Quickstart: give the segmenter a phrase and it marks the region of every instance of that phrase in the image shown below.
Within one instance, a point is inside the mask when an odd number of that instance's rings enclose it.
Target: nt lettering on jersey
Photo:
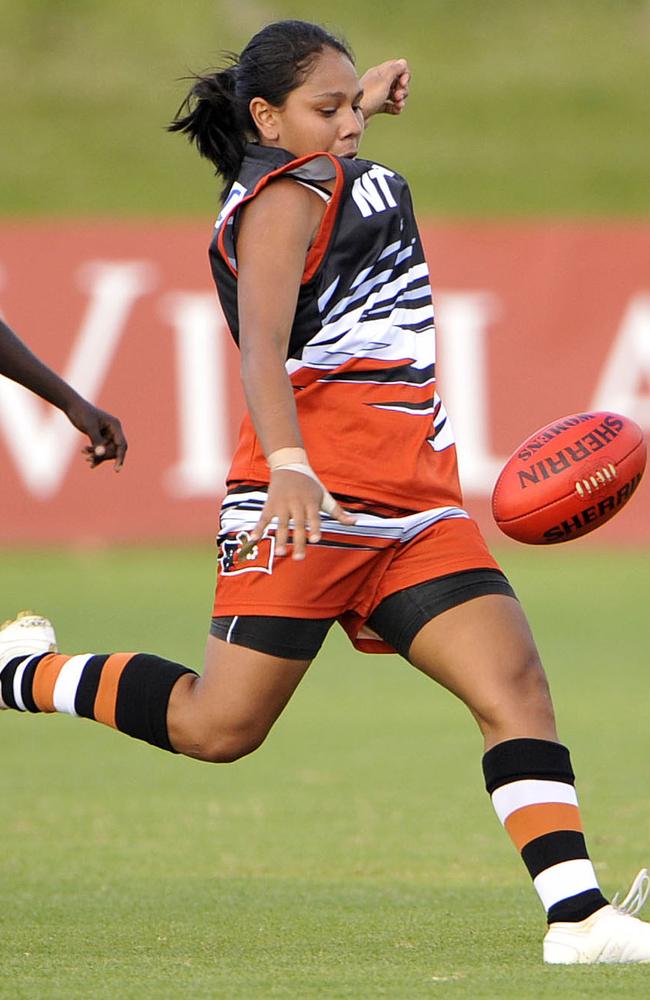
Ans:
[[[375,165],[355,180],[352,189],[352,197],[364,218],[368,217],[374,213],[379,213],[397,205],[386,179],[394,176],[394,172],[379,165]]]

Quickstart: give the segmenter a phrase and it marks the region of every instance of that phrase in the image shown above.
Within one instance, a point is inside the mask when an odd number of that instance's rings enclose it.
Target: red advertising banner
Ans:
[[[207,260],[209,224],[97,223],[0,224],[0,313],[44,360],[61,372],[85,396],[121,417],[131,443],[125,469],[117,476],[106,466],[90,472],[79,454],[83,441],[63,416],[14,383],[0,378],[0,539],[5,543],[186,540],[210,537],[216,530],[218,508],[242,410],[237,358],[214,293]],[[544,423],[580,410],[609,409],[627,414],[650,432],[650,223],[454,224],[425,225],[423,234],[432,277],[438,329],[440,387],[455,430],[467,506],[490,536],[497,533],[489,514],[489,495],[498,471],[517,444]],[[594,541],[650,543],[650,488],[644,482],[623,514],[591,537]]]

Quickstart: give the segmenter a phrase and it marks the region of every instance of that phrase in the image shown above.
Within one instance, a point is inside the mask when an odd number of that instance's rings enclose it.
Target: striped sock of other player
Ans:
[[[169,741],[166,719],[168,703],[172,688],[182,675],[195,672],[177,663],[146,653],[86,654],[70,656],[47,652],[34,655],[16,656],[6,662],[0,675],[0,688],[4,707],[31,712],[61,712],[98,721],[159,748],[175,752]]]
[[[532,878],[536,890],[547,912],[548,922],[580,922],[606,905],[607,901],[602,894],[586,848],[568,749],[559,743],[536,739],[512,739],[495,746],[484,754],[483,767],[486,787],[498,816],[519,851]]]

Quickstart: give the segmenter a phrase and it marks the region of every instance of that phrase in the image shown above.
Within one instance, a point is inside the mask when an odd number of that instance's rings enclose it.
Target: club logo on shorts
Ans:
[[[219,560],[221,573],[230,576],[248,572],[260,572],[272,574],[272,567],[275,541],[274,537],[265,535],[248,550],[246,548],[250,542],[251,534],[246,531],[239,531],[234,537],[227,538],[221,543]]]

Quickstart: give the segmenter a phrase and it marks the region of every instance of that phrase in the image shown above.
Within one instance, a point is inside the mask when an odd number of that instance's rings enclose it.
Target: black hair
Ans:
[[[182,132],[196,145],[200,155],[211,161],[228,188],[238,175],[247,142],[258,137],[249,109],[250,100],[258,96],[281,108],[289,93],[304,82],[317,55],[327,46],[344,55],[354,63],[354,57],[347,44],[319,25],[299,20],[282,20],[265,26],[249,42],[239,56],[231,55],[229,64],[225,68],[196,75],[191,89],[168,128],[172,132]]]

